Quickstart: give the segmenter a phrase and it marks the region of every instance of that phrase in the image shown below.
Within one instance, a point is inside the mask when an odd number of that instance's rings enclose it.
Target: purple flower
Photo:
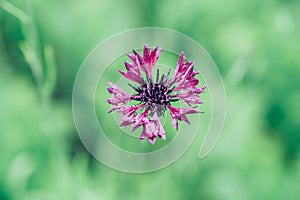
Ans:
[[[170,72],[166,75],[160,75],[158,69],[155,81],[153,79],[153,69],[163,49],[156,47],[151,51],[147,45],[144,45],[143,57],[133,49],[133,54],[127,54],[127,55],[133,63],[125,62],[126,71],[118,70],[122,75],[129,80],[133,81],[136,85],[128,84],[135,90],[134,94],[128,94],[113,83],[108,82],[111,87],[107,88],[108,92],[113,96],[106,101],[113,105],[113,106],[109,112],[116,111],[122,113],[122,115],[120,126],[131,126],[133,131],[142,126],[142,132],[140,136],[140,140],[147,138],[150,143],[154,144],[157,138],[166,139],[165,131],[159,119],[160,116],[164,116],[165,111],[169,109],[172,119],[172,123],[176,130],[178,130],[178,120],[190,123],[190,122],[186,115],[188,114],[201,113],[202,111],[196,109],[195,104],[201,104],[203,103],[199,96],[199,95],[205,91],[205,86],[198,87],[199,81],[195,76],[200,73],[198,71],[194,71],[194,62],[190,61],[186,61],[185,55],[181,51],[173,77],[169,78]],[[187,104],[187,107],[181,108],[172,107],[171,103],[181,100]],[[135,101],[139,103],[136,105],[126,105],[130,101]]]

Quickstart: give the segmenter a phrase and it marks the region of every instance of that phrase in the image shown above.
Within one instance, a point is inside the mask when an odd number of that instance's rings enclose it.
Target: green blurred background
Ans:
[[[246,1],[236,0],[224,1],[210,0],[201,1],[142,0],[138,1],[58,0],[45,1],[37,0],[0,0],[0,200],[72,199],[175,199],[246,199],[300,199],[300,119],[299,115],[300,105],[300,44],[300,0],[258,0]],[[162,170],[145,174],[128,174],[119,172],[106,167],[89,155],[81,143],[74,126],[71,107],[72,88],[76,73],[85,56],[100,42],[112,35],[126,30],[146,26],[155,26],[175,29],[193,38],[207,50],[219,68],[225,84],[227,95],[227,118],[223,132],[215,148],[208,157],[200,161],[197,156],[203,136],[197,137],[190,149],[174,164]]]

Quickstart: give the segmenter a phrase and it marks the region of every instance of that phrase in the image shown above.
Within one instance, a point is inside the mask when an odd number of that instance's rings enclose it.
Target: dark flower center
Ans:
[[[144,103],[148,103],[151,105],[155,104],[158,105],[163,105],[165,106],[170,104],[170,101],[175,101],[178,99],[172,99],[172,96],[169,94],[173,91],[171,90],[169,90],[166,86],[156,83],[149,83],[137,88],[135,88],[136,92],[138,92],[138,94],[134,95],[133,98],[135,100],[140,101]]]

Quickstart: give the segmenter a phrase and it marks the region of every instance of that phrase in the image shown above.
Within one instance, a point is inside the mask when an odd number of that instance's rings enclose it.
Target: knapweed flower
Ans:
[[[172,119],[172,123],[176,130],[178,130],[178,120],[190,123],[190,122],[186,115],[188,114],[201,113],[202,111],[196,109],[195,105],[203,103],[199,96],[199,95],[205,91],[205,86],[198,87],[199,80],[195,77],[199,72],[194,70],[194,62],[190,61],[186,61],[185,54],[181,51],[173,77],[169,79],[170,71],[166,74],[160,75],[158,68],[155,79],[153,77],[153,72],[155,65],[161,54],[162,50],[161,48],[156,47],[151,51],[147,45],[144,45],[143,56],[133,50],[133,54],[126,54],[132,62],[125,62],[126,71],[119,70],[120,74],[135,84],[128,84],[133,88],[134,92],[133,94],[128,94],[116,85],[114,83],[108,82],[110,86],[107,90],[113,96],[107,100],[113,106],[109,112],[116,111],[122,113],[122,116],[120,126],[131,126],[134,131],[139,127],[143,128],[142,132],[140,136],[140,140],[147,138],[151,144],[154,144],[157,137],[164,139],[166,139],[165,131],[159,119],[160,116],[164,115],[165,111],[169,109]],[[187,107],[179,108],[172,106],[172,102],[180,101],[181,100],[187,104]],[[136,101],[136,105],[127,105],[131,101]]]

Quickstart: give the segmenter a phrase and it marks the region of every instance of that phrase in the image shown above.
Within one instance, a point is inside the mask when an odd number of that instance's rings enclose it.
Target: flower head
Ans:
[[[198,87],[199,81],[195,76],[200,72],[194,70],[194,62],[190,61],[186,61],[185,54],[181,51],[173,77],[169,78],[170,72],[166,75],[160,76],[158,68],[157,70],[156,81],[153,81],[153,70],[157,61],[161,55],[162,49],[155,46],[151,52],[150,49],[146,44],[144,47],[143,56],[133,50],[133,54],[126,54],[133,63],[125,62],[125,67],[127,71],[119,70],[122,76],[133,82],[136,85],[128,84],[133,88],[134,92],[133,94],[128,94],[113,83],[108,82],[111,87],[107,88],[108,91],[113,97],[107,100],[113,106],[109,112],[116,111],[123,114],[120,126],[131,126],[134,131],[139,127],[142,127],[142,132],[140,136],[140,140],[147,138],[150,143],[154,144],[157,138],[166,139],[165,131],[159,119],[160,116],[164,116],[165,111],[169,109],[172,119],[172,123],[176,130],[178,130],[178,120],[190,123],[190,122],[186,115],[202,112],[192,105],[203,103],[199,96],[199,95],[205,91],[205,86]],[[171,103],[181,100],[187,104],[187,107],[181,108],[172,107]],[[139,103],[136,105],[125,105],[130,101],[135,101]]]

